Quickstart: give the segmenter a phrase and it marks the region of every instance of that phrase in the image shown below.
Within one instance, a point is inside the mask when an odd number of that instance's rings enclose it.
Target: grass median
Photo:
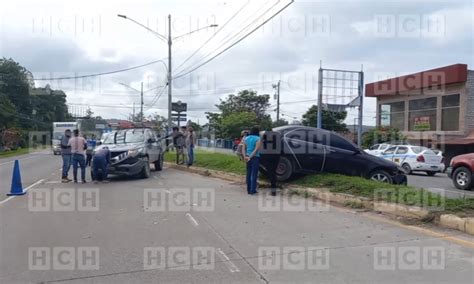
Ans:
[[[313,188],[327,188],[332,192],[349,194],[376,200],[412,206],[419,206],[443,213],[447,212],[460,214],[464,216],[474,216],[474,198],[464,198],[456,199],[446,198],[442,195],[430,192],[423,189],[409,186],[387,184],[365,179],[360,177],[347,176],[338,174],[328,174],[318,174],[306,175],[291,181],[285,184],[295,185]],[[201,151],[196,151],[194,166],[237,174],[245,175],[245,164],[234,155],[213,152]],[[176,162],[176,154],[173,152],[168,152],[165,156],[165,161],[170,162]]]
[[[16,156],[26,154],[30,152],[30,149],[28,148],[20,148],[15,150],[9,151],[4,151],[0,152],[0,158],[4,158]]]

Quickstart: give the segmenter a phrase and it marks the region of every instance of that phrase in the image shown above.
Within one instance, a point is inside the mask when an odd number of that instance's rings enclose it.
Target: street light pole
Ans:
[[[141,117],[141,122],[143,122],[144,115],[143,112],[143,104],[144,106],[143,97],[143,82],[141,82],[141,93],[140,91],[141,95],[141,112],[140,119]]]
[[[169,132],[172,128],[172,115],[171,117],[172,109],[172,47],[171,26],[171,15],[168,15],[168,130]]]

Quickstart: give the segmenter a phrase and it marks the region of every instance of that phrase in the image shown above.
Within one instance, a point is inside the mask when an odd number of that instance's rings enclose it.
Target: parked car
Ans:
[[[294,125],[274,128],[273,131],[265,131],[263,134],[263,148],[261,152],[262,158],[266,155],[276,154],[280,155],[279,163],[276,172],[278,180],[283,181],[288,179],[297,173],[317,173],[322,172],[343,174],[353,176],[358,176],[382,182],[397,184],[407,184],[407,178],[403,169],[394,163],[368,154],[356,145],[337,134],[326,130],[309,127]]]
[[[390,147],[381,154],[379,156],[387,160],[392,161],[400,166],[404,169],[407,174],[417,171],[426,172],[428,176],[433,176],[437,173],[441,173],[445,171],[444,158],[438,155],[434,152],[428,148],[420,146],[403,145],[399,145]]]
[[[465,154],[456,156],[451,159],[450,164],[446,171],[447,175],[453,180],[453,183],[456,188],[464,190],[468,190],[474,187],[474,181],[473,183],[474,173],[474,153]]]
[[[105,137],[103,143],[95,149],[97,150],[107,146],[111,153],[111,164],[109,165],[108,174],[112,174],[141,177],[147,179],[150,175],[150,163],[154,164],[155,170],[160,171],[163,167],[163,148],[160,141],[151,129],[143,128],[135,128],[115,131],[110,133]]]
[[[384,143],[380,144],[376,144],[372,146],[368,149],[364,150],[366,153],[377,156],[378,155],[380,154],[391,146],[392,145],[387,143]]]

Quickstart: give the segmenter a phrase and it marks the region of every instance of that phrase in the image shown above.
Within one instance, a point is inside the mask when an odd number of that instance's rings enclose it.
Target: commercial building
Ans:
[[[377,126],[388,126],[400,129],[410,142],[410,143],[440,149],[445,153],[447,164],[450,158],[461,153],[474,152],[474,70],[468,70],[467,64],[455,64],[452,65],[380,81],[367,84],[365,90],[365,97],[377,97]]]

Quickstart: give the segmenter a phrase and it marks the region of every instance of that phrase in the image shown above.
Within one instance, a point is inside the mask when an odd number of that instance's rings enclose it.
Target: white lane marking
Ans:
[[[49,181],[45,182],[45,184],[58,184],[63,182],[61,181]]]
[[[190,213],[186,213],[185,215],[192,224],[197,227],[198,226],[199,226],[198,222],[196,221]]]
[[[15,160],[22,161],[22,160],[26,160],[42,156],[40,155],[35,155],[31,157],[27,157],[22,159],[17,159],[10,161],[2,163],[0,163],[0,166],[12,163],[14,163]]]
[[[224,252],[219,248],[217,250],[218,254],[221,259],[233,274],[235,272],[240,272],[240,271],[236,266]]]
[[[165,190],[166,193],[170,194],[171,193],[170,190]]]
[[[41,179],[31,185],[24,189],[24,192],[27,192],[28,190],[41,183],[45,180],[43,179]],[[10,196],[4,200],[0,201],[0,205],[1,205],[12,199],[16,197],[17,196]]]

